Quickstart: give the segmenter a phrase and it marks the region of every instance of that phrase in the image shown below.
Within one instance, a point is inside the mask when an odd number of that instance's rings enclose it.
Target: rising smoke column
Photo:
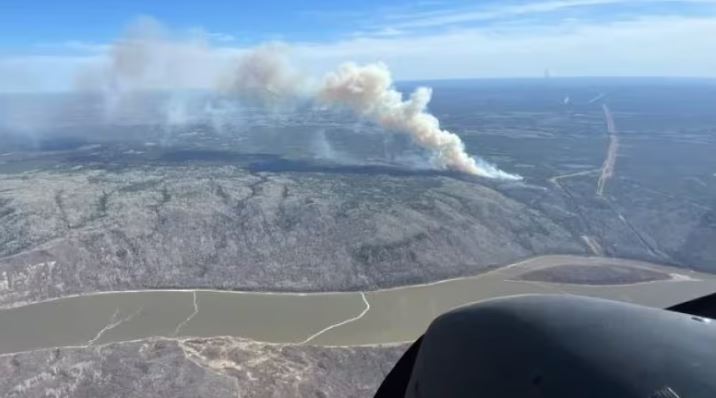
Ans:
[[[390,72],[384,64],[379,63],[360,66],[354,63],[347,63],[342,65],[334,72],[327,74],[317,94],[319,100],[329,105],[345,106],[360,115],[376,122],[386,129],[410,135],[417,144],[433,152],[436,165],[441,168],[446,168],[470,174],[491,178],[519,180],[520,176],[507,173],[481,159],[472,157],[466,153],[464,143],[456,134],[440,128],[439,120],[426,110],[432,93],[429,88],[421,87],[415,90],[408,100],[403,100],[402,94],[395,89]]]

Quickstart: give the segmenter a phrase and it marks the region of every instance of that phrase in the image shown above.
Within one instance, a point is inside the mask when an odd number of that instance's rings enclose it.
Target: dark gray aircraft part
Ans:
[[[406,397],[413,398],[446,397],[601,397],[677,398],[716,397],[716,321],[693,314],[708,312],[713,301],[705,298],[663,310],[607,300],[566,295],[526,295],[492,300],[454,310],[437,318],[422,337],[404,354],[378,390],[376,397]],[[691,312],[686,314],[673,311]]]

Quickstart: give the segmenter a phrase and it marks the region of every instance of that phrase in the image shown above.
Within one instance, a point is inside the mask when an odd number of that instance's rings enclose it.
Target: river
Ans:
[[[366,345],[410,341],[420,335],[434,317],[452,308],[493,297],[533,293],[567,293],[609,298],[658,307],[664,307],[716,291],[716,276],[687,270],[628,260],[598,257],[566,256],[541,256],[474,276],[427,284],[364,292],[300,293],[238,292],[203,290],[169,290],[106,292],[67,297],[0,310],[0,354],[61,346],[84,346],[139,339],[153,336],[184,337],[239,336],[269,343],[332,345]],[[605,285],[601,286],[518,281],[518,275],[551,265],[576,265],[605,264],[647,268],[670,274],[673,279],[625,285]]]

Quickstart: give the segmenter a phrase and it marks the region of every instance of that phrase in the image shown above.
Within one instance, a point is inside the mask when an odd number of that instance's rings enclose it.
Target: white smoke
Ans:
[[[222,98],[207,102],[201,107],[196,108],[206,116],[205,118],[212,127],[213,131],[222,135],[227,135],[231,132],[237,132],[237,128],[243,127],[246,117],[246,110],[234,101]]]
[[[293,69],[286,56],[288,48],[275,44],[260,47],[250,51],[238,58],[236,67],[229,75],[222,78],[220,82],[219,88],[250,102],[257,102],[265,104],[281,103],[292,100],[300,96],[302,91],[303,76]]]
[[[440,128],[439,119],[426,111],[432,92],[429,88],[421,87],[415,90],[408,100],[403,100],[402,94],[394,88],[393,80],[387,66],[381,63],[360,66],[353,63],[346,63],[326,76],[318,93],[318,98],[325,103],[331,105],[345,106],[362,116],[375,121],[388,130],[409,134],[417,144],[433,152],[437,166],[484,177],[519,180],[520,176],[507,173],[480,159],[475,159],[466,153],[464,143],[456,134]]]
[[[380,62],[361,66],[348,62],[320,79],[314,80],[296,70],[289,61],[287,47],[275,44],[232,53],[209,46],[200,36],[181,40],[174,39],[157,21],[145,18],[132,25],[125,36],[113,45],[107,63],[98,69],[84,72],[77,81],[100,91],[103,95],[106,113],[110,119],[147,108],[145,93],[152,91],[169,92],[169,100],[158,110],[162,115],[159,122],[170,130],[174,126],[205,119],[215,126],[223,126],[238,107],[226,106],[226,97],[220,106],[208,102],[201,104],[179,92],[190,90],[218,91],[239,104],[248,102],[273,107],[309,100],[334,108],[348,108],[359,116],[377,123],[386,130],[408,134],[415,143],[433,153],[433,162],[436,167],[491,178],[519,180],[519,176],[507,173],[482,159],[470,156],[459,136],[441,128],[439,120],[427,111],[432,92],[429,88],[419,87],[407,99],[396,89],[389,68]]]
[[[206,115],[197,113],[196,106],[199,93],[216,86],[218,77],[232,65],[234,54],[224,52],[210,46],[203,36],[195,33],[184,37],[175,37],[157,21],[144,16],[131,24],[123,36],[113,43],[104,61],[81,70],[74,80],[78,90],[101,94],[104,121],[114,123],[127,119],[145,117],[165,126],[176,126],[191,122]],[[164,97],[158,104],[157,97]]]
[[[110,57],[105,74],[105,83],[109,84],[111,89],[119,91],[205,89],[214,83],[217,75],[229,65],[231,58],[209,45],[203,36],[194,34],[184,37],[174,38],[161,24],[150,18],[142,18],[130,25],[124,36],[114,43],[110,51]]]
[[[327,137],[325,129],[319,129],[314,132],[312,139],[311,148],[314,153],[318,157],[322,159],[338,159],[336,152]]]

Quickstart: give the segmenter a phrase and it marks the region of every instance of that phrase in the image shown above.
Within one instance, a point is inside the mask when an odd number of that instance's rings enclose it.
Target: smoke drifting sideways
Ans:
[[[132,25],[126,34],[112,46],[107,63],[82,70],[77,77],[77,89],[100,92],[102,99],[103,116],[108,123],[132,113],[140,113],[147,105],[144,101],[147,93],[156,92],[170,93],[160,111],[165,126],[179,125],[202,119],[219,128],[233,118],[240,118],[247,104],[267,108],[309,103],[315,107],[352,111],[357,116],[379,124],[386,132],[408,134],[413,142],[431,153],[434,167],[490,178],[520,180],[520,176],[505,172],[482,159],[468,154],[459,136],[440,127],[440,121],[426,110],[432,93],[430,88],[419,87],[407,99],[396,89],[389,68],[381,63],[362,65],[347,62],[321,78],[316,79],[294,68],[289,57],[291,50],[287,45],[271,44],[249,49],[219,48],[210,46],[200,33],[186,38],[171,37],[170,33],[153,19],[143,18]],[[213,95],[196,95],[209,92]]]
[[[359,115],[375,121],[388,130],[409,134],[416,144],[433,152],[435,166],[484,177],[513,180],[520,180],[520,176],[507,173],[481,159],[472,157],[466,152],[464,143],[458,135],[440,128],[439,120],[427,111],[427,106],[431,99],[432,90],[425,87],[419,87],[410,96],[409,100],[403,100],[402,94],[396,90],[389,70],[385,64],[378,63],[361,66],[351,63],[345,63],[334,72],[330,72],[323,81],[318,92],[318,99],[331,106],[339,105],[347,107]]]
[[[176,125],[182,125],[206,118],[216,125],[222,125],[222,118],[236,116],[234,105],[210,95],[217,83],[217,77],[225,73],[238,53],[211,47],[199,31],[184,37],[176,37],[155,20],[144,16],[131,24],[124,35],[112,44],[105,59],[79,70],[75,78],[76,92],[92,95],[99,94],[99,110],[97,118],[107,123],[120,123],[125,120],[142,120],[156,122],[168,129]]]

